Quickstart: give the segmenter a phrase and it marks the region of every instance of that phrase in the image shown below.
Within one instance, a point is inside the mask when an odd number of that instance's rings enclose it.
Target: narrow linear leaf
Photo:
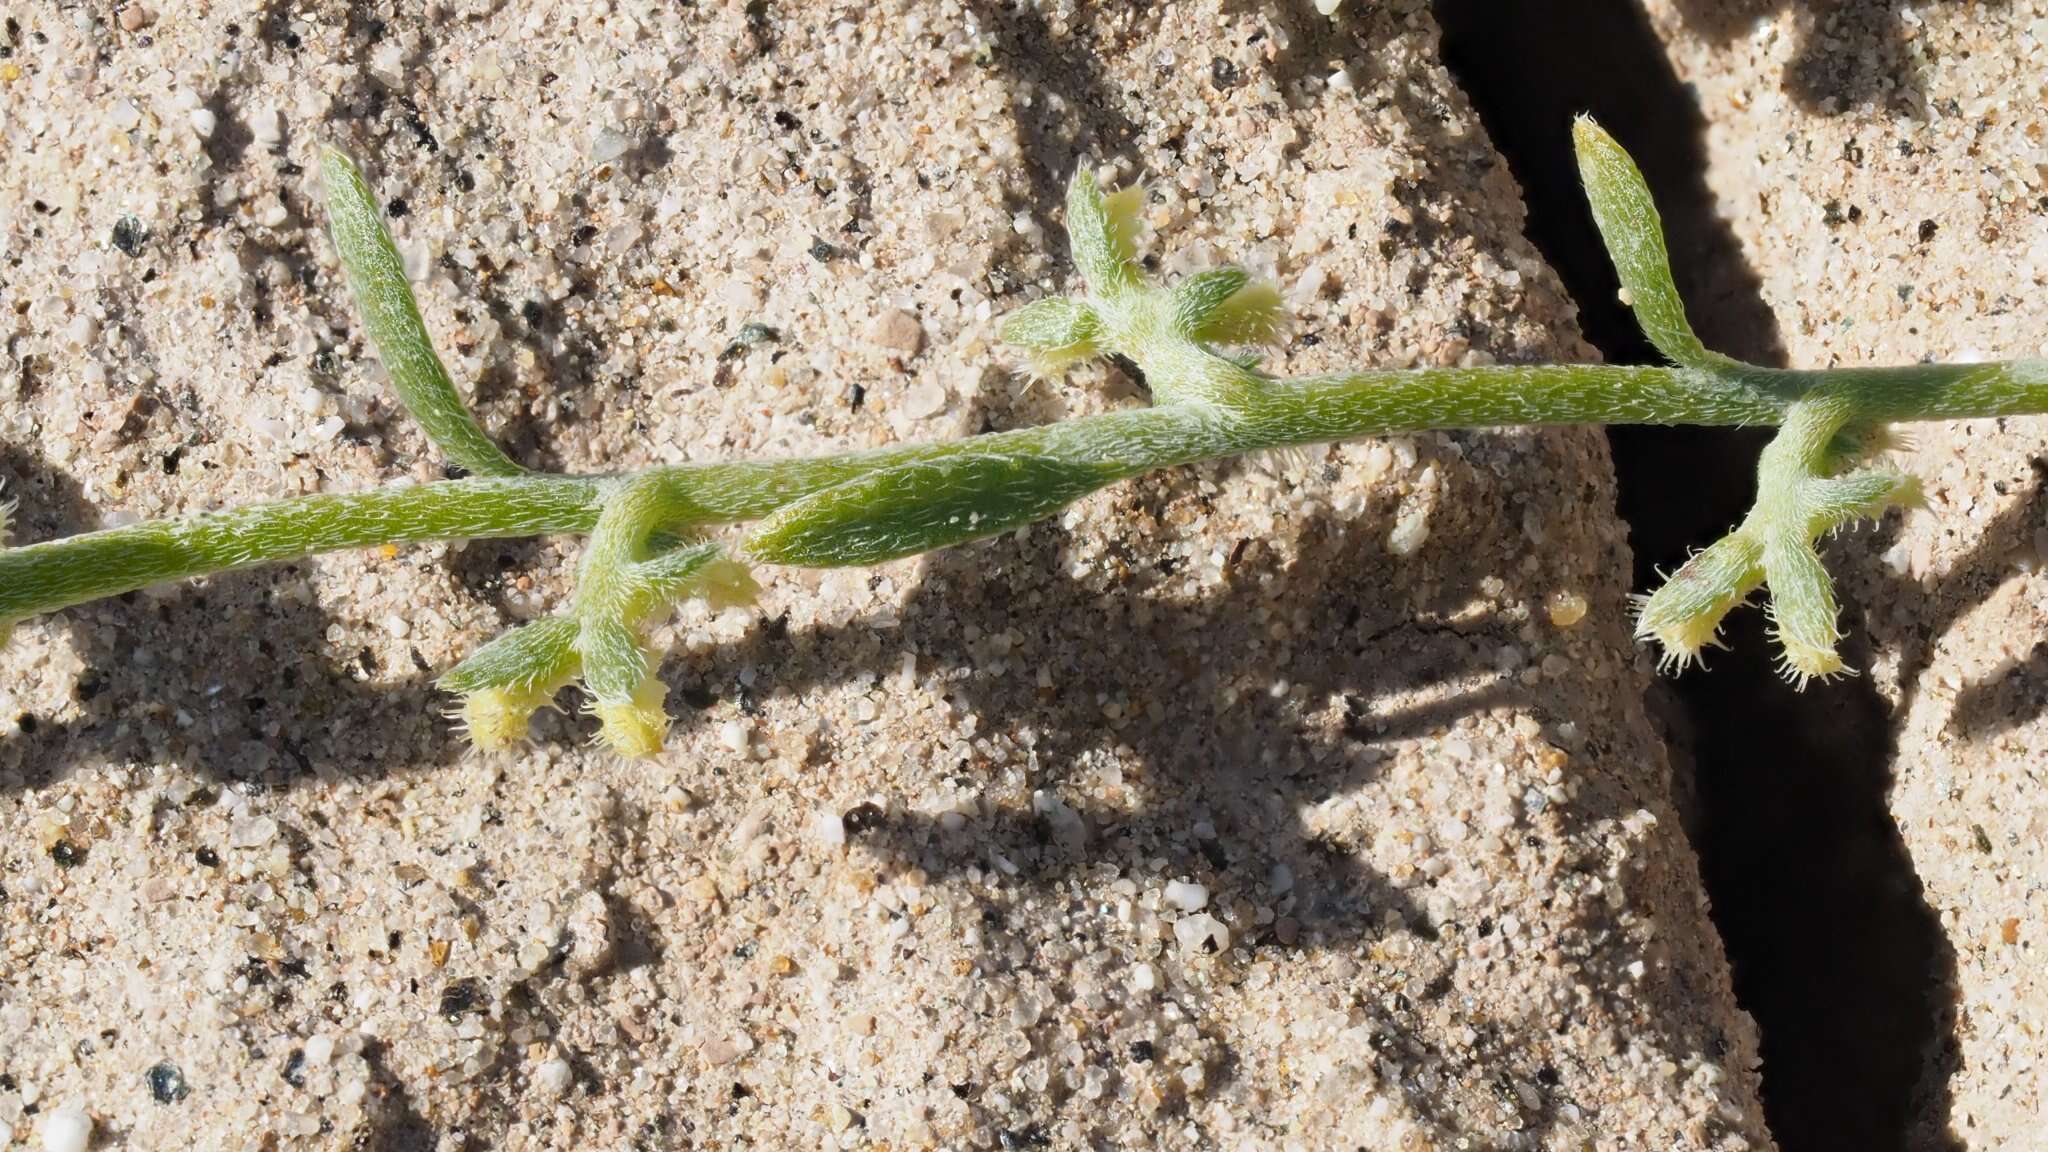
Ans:
[[[1042,457],[962,456],[911,462],[875,471],[788,505],[761,523],[745,545],[752,557],[766,563],[812,567],[869,565],[946,547],[1017,528],[1048,515],[1116,478],[1108,467]]]
[[[704,596],[714,607],[750,603],[758,590],[744,566],[726,557],[722,545],[704,543],[678,546],[628,566],[624,577],[629,594],[622,608],[627,619],[639,619],[689,596]]]
[[[1673,281],[1661,218],[1641,173],[1628,153],[1590,117],[1581,115],[1574,121],[1573,134],[1579,169],[1595,219],[1626,298],[1646,336],[1658,350],[1677,364],[1690,367],[1724,367],[1732,362],[1706,349],[1691,329]]]
[[[579,628],[572,617],[554,616],[520,626],[488,642],[440,678],[437,685],[447,692],[466,694],[489,689],[522,689],[557,686],[574,677],[580,665],[575,646]]]
[[[635,630],[622,621],[609,619],[591,619],[583,622],[575,645],[581,656],[584,682],[591,694],[600,701],[615,702],[630,701],[653,671],[654,661],[645,643]]]
[[[1032,354],[1035,365],[1042,374],[1050,374],[1067,365],[1097,354],[1095,338],[1099,328],[1099,320],[1093,308],[1083,301],[1067,297],[1047,297],[1026,305],[1011,314],[1002,324],[1001,337],[1006,344],[1027,350]]]
[[[1118,261],[1127,264],[1135,260],[1138,248],[1139,223],[1138,215],[1143,203],[1143,190],[1135,185],[1104,194],[1102,203],[1107,226],[1106,232],[1112,253]]]
[[[474,474],[515,475],[525,471],[487,436],[457,391],[431,343],[404,272],[403,263],[384,224],[375,198],[360,170],[341,151],[328,146],[322,150],[321,171],[330,232],[343,263],[360,316],[405,408],[451,461]]]
[[[1808,532],[1830,531],[1854,520],[1880,517],[1890,506],[1915,507],[1924,501],[1919,479],[1911,474],[1891,469],[1864,469],[1835,478],[1819,478],[1808,481],[1802,493],[1802,505],[1806,511]]]
[[[1069,186],[1065,203],[1070,250],[1075,263],[1094,293],[1114,293],[1128,288],[1137,281],[1133,262],[1136,200],[1124,193],[1105,197],[1086,162],[1079,164]]]
[[[1269,345],[1275,342],[1286,323],[1286,309],[1277,287],[1269,282],[1259,281],[1246,284],[1220,304],[1193,333],[1194,337],[1207,342],[1224,345]]]
[[[1836,649],[1842,635],[1837,624],[1838,608],[1829,575],[1813,546],[1795,532],[1780,535],[1765,545],[1762,562],[1770,596],[1771,631],[1781,648],[1780,673],[1800,688],[1814,678],[1825,680],[1847,670]]]
[[[1171,294],[1174,312],[1173,322],[1176,329],[1194,339],[1226,301],[1249,283],[1249,274],[1240,268],[1226,267],[1204,271],[1188,276],[1173,287]]]

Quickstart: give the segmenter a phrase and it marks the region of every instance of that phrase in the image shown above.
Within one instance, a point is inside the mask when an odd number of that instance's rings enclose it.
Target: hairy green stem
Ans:
[[[177,519],[133,524],[0,551],[0,622],[21,618],[155,584],[327,552],[425,540],[522,536],[589,530],[599,513],[601,481],[590,478],[534,474],[520,477],[471,478],[410,486],[390,486],[358,493],[315,495]]]
[[[1701,369],[1592,365],[1495,366],[1366,372],[1288,381],[1242,375],[1258,387],[1229,417],[1195,406],[1132,409],[963,440],[799,459],[656,467],[643,474],[660,481],[665,507],[662,528],[747,522],[877,468],[974,456],[1030,456],[1104,467],[1103,484],[1198,460],[1269,449],[1446,428],[1564,424],[1776,425],[1791,398],[1814,390],[1845,399],[1859,418],[1882,421],[2048,413],[2048,361],[1802,371],[1746,370],[1740,389]],[[178,519],[130,525],[0,551],[0,620],[14,620],[168,581],[326,552],[432,540],[586,533],[595,525],[607,488],[623,479],[528,473],[310,496]]]
[[[1636,634],[1661,644],[1667,667],[1697,661],[1725,615],[1764,587],[1787,675],[1801,682],[1843,673],[1833,592],[1815,542],[1826,531],[1919,499],[1913,478],[1882,466],[1889,422],[2048,413],[2048,361],[1792,371],[1749,365],[1704,348],[1683,313],[1654,204],[1632,159],[1587,120],[1573,130],[1590,202],[1629,301],[1669,366],[1509,365],[1365,371],[1281,380],[1257,371],[1247,348],[1272,342],[1283,320],[1280,294],[1237,269],[1217,269],[1158,286],[1137,263],[1137,193],[1103,193],[1083,166],[1066,201],[1070,246],[1085,292],[1028,303],[1005,320],[1004,337],[1047,375],[1089,358],[1119,355],[1138,367],[1151,405],[962,440],[799,459],[660,466],[625,475],[564,477],[524,471],[487,437],[432,349],[398,255],[361,171],[331,148],[322,157],[330,226],[364,323],[401,400],[434,444],[474,478],[340,495],[320,495],[8,548],[0,508],[0,639],[22,618],[157,583],[337,550],[440,539],[589,534],[574,599],[561,615],[519,627],[480,648],[442,680],[463,697],[462,720],[480,748],[504,747],[524,737],[528,718],[563,686],[582,681],[609,746],[636,757],[658,751],[668,722],[647,622],[681,598],[743,602],[755,589],[745,562],[810,566],[864,565],[962,543],[1029,524],[1110,483],[1205,459],[1359,438],[1442,429],[1585,424],[1782,425],[1759,466],[1759,499],[1743,522],[1640,601]],[[703,528],[751,522],[736,549],[697,539]]]

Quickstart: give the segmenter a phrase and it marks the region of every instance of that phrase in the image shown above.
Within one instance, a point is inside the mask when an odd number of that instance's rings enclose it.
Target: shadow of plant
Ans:
[[[370,649],[338,650],[329,638],[335,623],[310,593],[308,560],[264,570],[219,575],[201,583],[137,592],[84,605],[21,626],[13,643],[66,645],[82,667],[60,716],[23,712],[0,729],[0,769],[17,787],[42,788],[74,769],[127,760],[186,765],[212,779],[276,787],[313,774],[380,774],[391,761],[382,753],[372,758],[348,734],[376,726],[410,762],[439,763],[459,754],[460,741],[437,717],[443,706],[423,657],[403,669],[382,668]],[[97,518],[73,483],[0,445],[0,475],[20,503],[20,536],[34,541],[96,527]],[[194,629],[190,621],[204,618],[228,625]]]
[[[964,820],[889,803],[847,813],[855,851],[986,896],[992,887],[1022,901],[1082,900],[1098,870],[1187,877],[1215,892],[1259,893],[1275,914],[1262,922],[1245,907],[1218,907],[1236,942],[1272,957],[1370,953],[1377,941],[1482,940],[1495,929],[1490,916],[1445,922],[1421,903],[1436,882],[1413,877],[1397,884],[1375,868],[1348,807],[1379,786],[1385,763],[1532,716],[1591,724],[1586,757],[1609,762],[1612,716],[1587,717],[1585,684],[1572,676],[1524,679],[1501,663],[1501,648],[1517,644],[1525,609],[1544,595],[1508,574],[1497,587],[1452,545],[1397,559],[1383,544],[1395,511],[1390,491],[1343,517],[1322,508],[1232,541],[1201,538],[1231,557],[1220,578],[1206,584],[1189,570],[1182,527],[1213,515],[1206,484],[1261,465],[1237,464],[1173,473],[1114,491],[1113,536],[1077,536],[1057,524],[927,557],[892,623],[757,628],[740,642],[671,663],[672,695],[708,706],[722,696],[754,709],[889,668],[914,650],[919,682],[943,681],[945,702],[991,741],[1030,748],[1024,783]],[[1455,1083],[1405,1086],[1407,1109],[1438,1133],[1478,1142],[1537,1140],[1561,1118],[1560,1097],[1504,1104],[1497,1083],[1555,1084],[1540,1046],[1521,1041],[1549,1023],[1469,1009],[1463,982],[1512,959],[1461,962],[1450,942],[1420,950],[1400,981],[1360,980],[1352,1001],[1391,1067],[1457,1068]],[[1659,768],[1579,777],[1574,800],[1545,808],[1526,850],[1542,856],[1541,879],[1569,900],[1610,865],[1587,831],[1644,809],[1669,811]],[[1451,541],[1505,520],[1516,488],[1485,462],[1484,437],[1446,436],[1428,455],[1458,496],[1439,531]],[[1638,954],[1595,918],[1567,932],[1574,960],[1620,989]],[[1052,923],[1010,924],[993,908],[982,965],[998,975],[1054,944]],[[1021,770],[963,749],[957,763],[926,768],[976,788]],[[1720,1059],[1731,1041],[1650,1019],[1672,1052]],[[1320,495],[1357,484],[1336,453],[1283,487]],[[1439,1049],[1443,1010],[1470,1021],[1478,1051]],[[1516,450],[1523,463],[1568,453],[1564,434],[1531,437]],[[867,737],[855,730],[818,755],[831,761],[861,756]],[[968,422],[1009,426],[1008,412],[970,412]],[[1010,637],[993,657],[989,637]]]
[[[1833,115],[1871,107],[1894,117],[1925,117],[1928,113],[1926,79],[1918,62],[1909,23],[1921,19],[1910,10],[1927,7],[1902,0],[1675,0],[1677,8],[1688,30],[1724,48],[1751,33],[1759,21],[1789,12],[1800,39],[1799,53],[1787,70],[1785,85],[1806,111]]]
[[[1892,603],[1886,619],[1870,619],[1867,625],[1882,644],[1898,653],[1899,721],[1910,715],[1923,677],[1941,644],[1966,613],[1987,602],[2010,580],[2023,578],[2017,558],[2036,558],[2036,538],[2044,522],[2043,480],[2048,477],[2048,460],[2038,456],[2029,461],[2029,474],[1995,482],[2001,490],[2022,489],[1987,522],[1972,529],[1970,548],[1937,579],[1923,580],[1885,569],[1886,592],[1878,596]],[[1962,687],[1947,722],[1949,730],[1968,739],[1985,739],[2033,722],[2048,711],[2048,641],[2037,641],[2023,654],[2007,659]],[[1858,551],[1877,557],[1897,540],[1898,525],[1890,524]],[[1910,621],[1910,627],[1897,627],[1894,620]]]
[[[1491,608],[1535,605],[1545,592],[1512,577],[1482,593],[1472,559],[1440,544],[1397,563],[1382,548],[1392,509],[1383,501],[1345,519],[1314,513],[1280,526],[1277,548],[1249,534],[1239,540],[1217,585],[1204,588],[1170,546],[1180,523],[1208,511],[1199,478],[1230,477],[1257,465],[1223,465],[1119,489],[1114,518],[1132,532],[1102,545],[1055,526],[929,558],[901,611],[898,627],[949,680],[953,704],[991,730],[1035,740],[1034,791],[1076,795],[1085,773],[1120,772],[1127,803],[1063,805],[1073,819],[1026,804],[994,808],[959,828],[918,812],[885,809],[857,840],[861,851],[913,861],[940,878],[994,867],[1021,899],[1070,900],[1090,868],[1156,859],[1219,890],[1253,891],[1283,867],[1293,881],[1270,924],[1224,909],[1237,936],[1265,954],[1361,951],[1384,939],[1486,939],[1495,925],[1441,921],[1425,908],[1431,883],[1397,884],[1368,864],[1356,829],[1322,815],[1376,785],[1389,755],[1431,748],[1482,717],[1586,718],[1588,758],[1610,760],[1618,736],[1586,713],[1586,682],[1570,676],[1527,684],[1499,664],[1518,627]],[[60,625],[95,678],[81,716],[0,738],[30,783],[115,755],[191,764],[198,771],[286,787],[313,774],[388,772],[394,746],[412,763],[445,764],[459,754],[422,669],[369,669],[328,648],[332,621],[301,591],[303,564],[223,578],[158,599],[141,595],[70,611]],[[1464,1141],[1526,1147],[1559,1123],[1558,1101],[1507,1102],[1516,1085],[1554,1084],[1558,1075],[1525,1040],[1557,1026],[1549,1018],[1471,1011],[1461,1003],[1460,973],[1514,966],[1433,949],[1396,983],[1362,980],[1346,992],[1394,1067],[1404,1055],[1457,1069],[1453,1084],[1401,1082],[1409,1111]],[[764,625],[733,646],[669,666],[676,697],[791,695],[875,673],[892,653],[870,620],[791,632]],[[1575,801],[1547,806],[1536,851],[1561,900],[1581,891],[1612,862],[1588,846],[1590,827],[1668,804],[1661,766],[1620,764],[1583,780]],[[1074,148],[1094,140],[1107,152],[1126,140],[1099,71],[1075,86],[1044,65],[1053,37],[1034,9],[997,59],[1063,90],[1066,103],[1103,119],[1081,136],[1040,133],[1027,147],[1040,193],[1021,208],[1047,220]],[[1459,499],[1437,537],[1469,540],[1520,520],[1512,482],[1465,455],[1491,437],[1453,436],[1432,441]],[[1294,2],[1281,13],[1294,32],[1282,61],[1283,87],[1306,79],[1333,57],[1372,69],[1365,43]],[[1439,251],[1455,243],[1453,180],[1429,175],[1395,187],[1414,222],[1378,241]],[[1397,109],[1439,165],[1492,165],[1483,140],[1450,131],[1446,110],[1421,97]],[[1589,918],[1568,945],[1595,985],[1619,988],[1635,955]],[[35,538],[84,527],[90,519],[76,490],[45,478],[32,526]],[[1583,456],[1560,449],[1574,434],[1541,434],[1517,446],[1513,462],[1554,472],[1584,469]],[[1718,1058],[1727,1040],[1649,1019],[1671,1053]],[[228,742],[228,757],[189,758],[177,734],[179,710]],[[183,613],[232,622],[142,666],[133,659],[185,635],[170,622]],[[995,924],[986,963],[1000,970],[1036,943]],[[1460,1051],[1431,1051],[1443,1012],[1467,1021],[1477,1039]],[[1049,621],[993,660],[985,639],[1026,615]],[[401,1100],[393,1140],[424,1138],[426,1124]],[[370,761],[347,734],[377,724],[387,745]],[[282,710],[266,693],[290,674],[306,703]],[[1114,700],[1059,692],[1061,682],[1116,686]],[[953,770],[970,777],[990,767],[966,754]],[[1099,667],[1053,667],[1076,651]],[[1051,669],[1049,694],[1025,669]],[[1625,650],[1614,626],[1600,644]]]

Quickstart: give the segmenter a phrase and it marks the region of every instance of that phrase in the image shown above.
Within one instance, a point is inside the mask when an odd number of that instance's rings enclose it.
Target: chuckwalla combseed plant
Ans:
[[[441,678],[477,747],[495,749],[524,738],[531,714],[580,682],[607,746],[632,757],[656,752],[669,724],[648,625],[687,596],[740,602],[752,595],[754,566],[867,566],[1017,529],[1107,485],[1206,458],[1429,429],[1562,424],[1777,425],[1758,465],[1757,498],[1746,519],[1638,600],[1637,636],[1658,645],[1669,670],[1696,662],[1726,614],[1763,589],[1784,674],[1801,684],[1843,673],[1835,596],[1815,541],[1843,525],[1919,499],[1915,478],[1884,465],[1891,423],[2048,412],[2048,360],[1792,371],[1747,364],[1706,349],[1692,331],[1673,283],[1658,213],[1632,159],[1590,119],[1574,129],[1580,173],[1626,297],[1667,366],[1566,364],[1375,370],[1282,379],[1259,371],[1256,348],[1273,340],[1283,320],[1278,292],[1233,268],[1202,272],[1165,286],[1148,280],[1136,260],[1138,191],[1103,192],[1084,163],[1067,190],[1066,225],[1083,292],[1025,304],[1003,324],[1003,337],[1045,375],[1094,357],[1126,357],[1150,387],[1149,405],[975,438],[811,458],[677,465],[613,475],[560,475],[524,469],[491,440],[463,401],[431,344],[375,200],[357,166],[331,148],[321,158],[330,228],[366,328],[404,405],[465,478],[342,494],[323,494],[0,549],[0,643],[19,620],[149,585],[324,552],[421,540],[585,534],[573,600],[558,614],[499,635]]]

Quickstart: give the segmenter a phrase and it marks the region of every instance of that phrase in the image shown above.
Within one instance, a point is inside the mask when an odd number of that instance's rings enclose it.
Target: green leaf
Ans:
[[[1596,223],[1618,275],[1624,295],[1649,341],[1663,354],[1682,366],[1720,368],[1735,362],[1706,349],[1691,329],[1671,274],[1661,218],[1641,173],[1628,153],[1588,116],[1581,116],[1574,122],[1573,133],[1579,168]]]
[[[578,643],[583,656],[585,686],[592,697],[591,711],[599,718],[599,739],[617,753],[634,758],[647,758],[659,752],[670,722],[663,704],[667,689],[655,675],[657,661],[636,631],[621,621],[606,619],[585,619]]]
[[[957,454],[939,459],[909,462],[877,470],[790,504],[763,521],[749,537],[745,550],[758,561],[795,566],[822,567],[870,565],[1009,531],[1044,517],[1116,478],[1109,466],[1033,456]]]
[[[488,642],[440,678],[437,685],[446,691],[465,695],[488,689],[522,689],[545,688],[550,692],[573,679],[581,666],[576,647],[579,625],[573,617],[555,616],[517,627]]]
[[[1196,273],[1180,281],[1171,289],[1174,328],[1191,338],[1202,338],[1197,335],[1227,301],[1249,283],[1249,274],[1240,268],[1226,267]]]
[[[1113,296],[1137,283],[1135,256],[1136,211],[1139,204],[1136,188],[1105,196],[1100,189],[1086,161],[1077,166],[1066,196],[1067,229],[1071,254],[1093,293]]]
[[[487,436],[455,388],[429,338],[397,252],[365,177],[349,158],[334,147],[324,147],[320,164],[330,232],[344,266],[360,316],[404,406],[452,462],[478,475],[516,475],[525,471]]]
[[[1813,479],[1806,482],[1801,492],[1801,502],[1807,517],[1807,531],[1812,532],[1832,531],[1855,520],[1880,517],[1890,506],[1915,507],[1923,503],[1924,497],[1918,477],[1897,470],[1872,468],[1855,471],[1839,477]]]
[[[1763,580],[1761,549],[1751,534],[1738,529],[1693,556],[1652,594],[1640,600],[1635,632],[1638,639],[1655,641],[1662,649],[1659,664],[1666,671],[1680,671],[1699,660],[1705,647],[1718,645],[1718,629],[1724,617],[1747,599]]]
[[[655,662],[645,643],[634,628],[619,619],[584,619],[575,644],[582,658],[584,684],[592,696],[601,701],[622,702],[631,700],[652,674]]]
[[[1268,345],[1275,342],[1285,322],[1286,312],[1277,288],[1269,282],[1260,281],[1246,284],[1221,303],[1192,334],[1197,339],[1219,345]]]
[[[1260,345],[1272,343],[1285,319],[1284,306],[1277,289],[1271,283],[1251,281],[1247,273],[1237,268],[1223,268],[1195,274],[1177,284],[1171,292],[1175,329],[1190,338],[1219,345]]]
[[[1095,356],[1099,350],[1095,341],[1100,325],[1096,312],[1087,302],[1067,297],[1048,297],[1028,304],[1009,315],[1002,324],[1001,337],[1006,344],[1024,349],[1031,353],[1035,369],[1042,375],[1051,375],[1071,364]]]
[[[702,595],[716,607],[751,602],[757,589],[744,566],[725,557],[723,546],[713,543],[679,545],[628,565],[622,579],[628,593],[622,608],[623,618],[635,621],[687,597]]]
[[[1768,608],[1772,635],[1781,647],[1780,673],[1802,689],[1812,678],[1827,679],[1848,671],[1836,648],[1843,636],[1837,624],[1838,608],[1830,578],[1813,545],[1796,532],[1776,533],[1763,549],[1762,562],[1770,597]]]

